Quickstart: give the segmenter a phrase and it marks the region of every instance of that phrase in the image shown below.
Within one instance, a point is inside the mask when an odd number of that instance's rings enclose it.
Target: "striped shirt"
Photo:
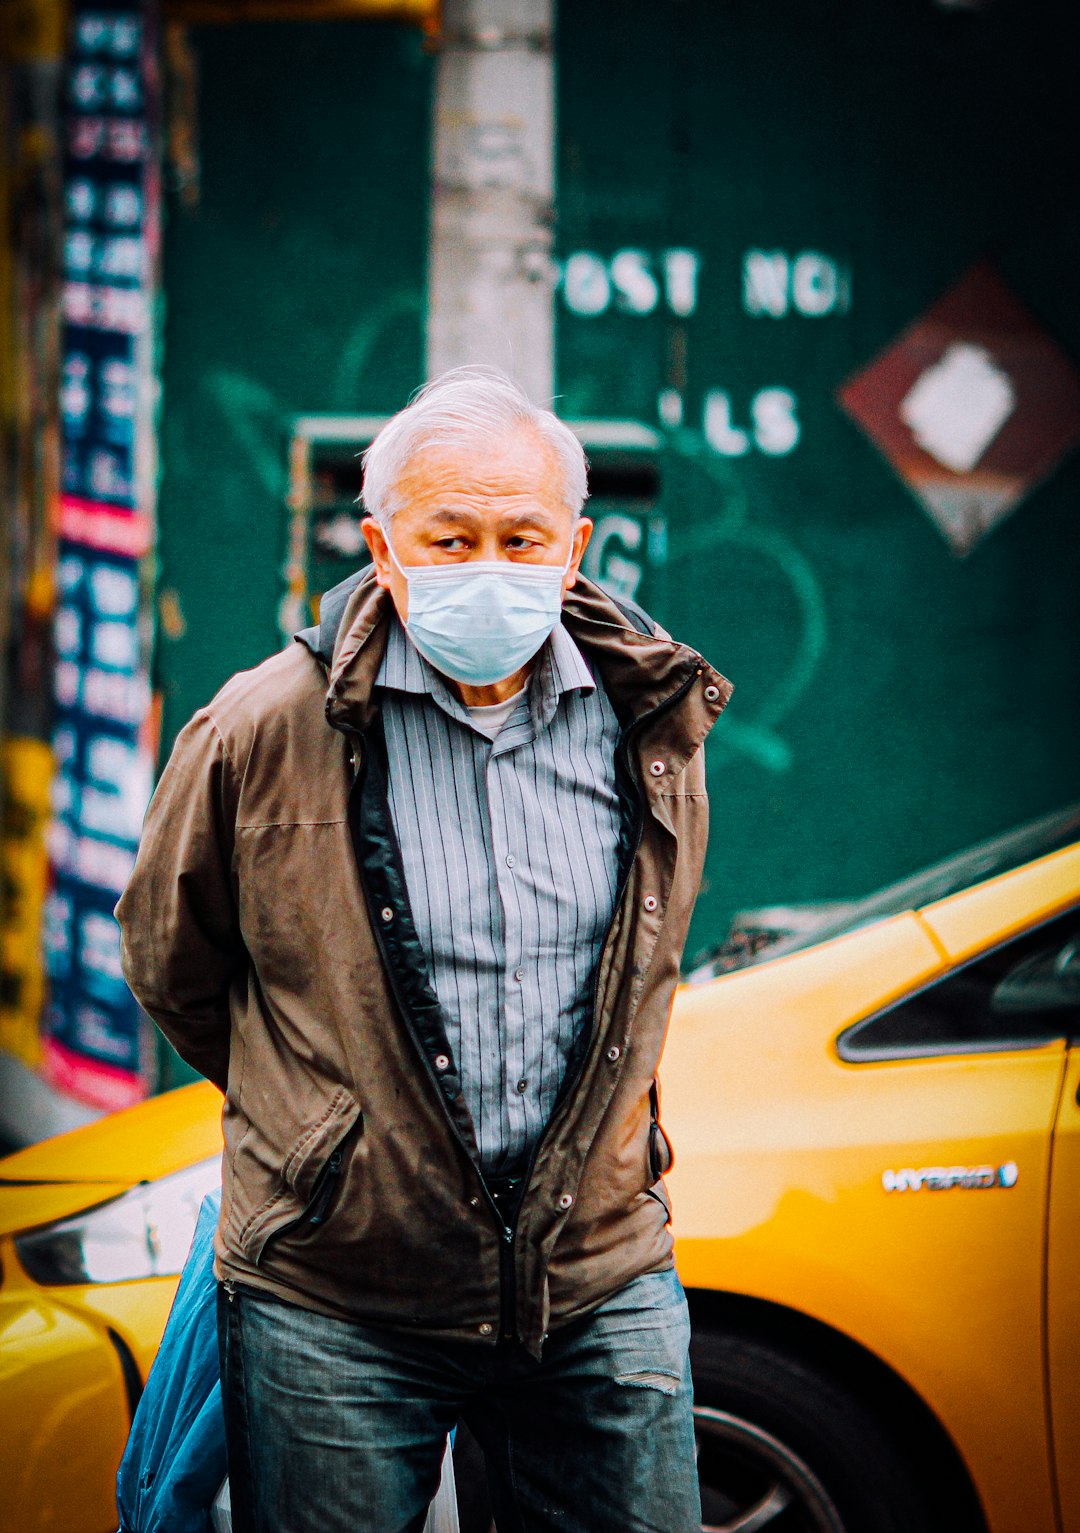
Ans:
[[[475,1129],[481,1169],[490,1176],[516,1171],[525,1160],[551,1115],[575,1042],[591,1024],[593,989],[601,946],[614,913],[621,814],[615,780],[616,716],[604,690],[561,623],[542,650],[528,687],[492,741],[439,674],[417,651],[395,619],[375,685],[381,688],[391,816],[398,841],[412,913],[434,990],[447,1017],[449,1039]]]

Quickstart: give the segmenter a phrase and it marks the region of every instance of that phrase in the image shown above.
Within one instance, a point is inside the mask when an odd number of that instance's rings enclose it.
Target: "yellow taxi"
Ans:
[[[680,1272],[691,1299],[700,1468],[706,1528],[862,1533],[1080,1533],[1080,809],[980,847],[839,914],[829,926],[765,947],[747,968],[681,988],[663,1062],[663,1118],[678,1155],[669,1179]]]
[[[864,902],[803,914],[784,928],[745,930],[678,990],[663,1070],[663,1119],[678,1154],[670,1176],[679,1269],[691,1300],[703,1528],[725,1533],[1080,1533],[1080,807],[957,856]],[[0,1161],[0,1471],[4,1526],[46,1533],[110,1533],[115,1527],[114,1478],[133,1408],[159,1341],[201,1198],[218,1179],[220,1096],[209,1086],[191,1086]],[[464,1533],[489,1525],[466,1475]]]

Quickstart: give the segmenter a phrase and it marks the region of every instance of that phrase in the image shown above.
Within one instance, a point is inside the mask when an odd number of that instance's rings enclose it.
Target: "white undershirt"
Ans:
[[[522,687],[517,693],[505,700],[496,704],[479,706],[468,706],[468,712],[475,726],[493,741],[526,691],[526,687]]]

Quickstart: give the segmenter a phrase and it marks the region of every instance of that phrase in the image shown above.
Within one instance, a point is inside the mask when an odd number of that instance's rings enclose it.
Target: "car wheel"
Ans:
[[[862,1402],[818,1368],[753,1337],[715,1331],[696,1333],[691,1347],[695,1392],[695,1418],[704,1533],[934,1533],[937,1524],[896,1443]]]

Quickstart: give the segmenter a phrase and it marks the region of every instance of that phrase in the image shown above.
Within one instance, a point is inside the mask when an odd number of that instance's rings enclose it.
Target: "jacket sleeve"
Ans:
[[[206,711],[201,709],[180,733],[147,810],[134,869],[114,912],[121,929],[121,954],[124,977],[137,1000],[186,1062],[224,1091],[227,1085],[230,1035],[229,989],[234,976],[248,962],[239,927],[235,880],[232,869],[237,797],[236,774],[217,726]]]

